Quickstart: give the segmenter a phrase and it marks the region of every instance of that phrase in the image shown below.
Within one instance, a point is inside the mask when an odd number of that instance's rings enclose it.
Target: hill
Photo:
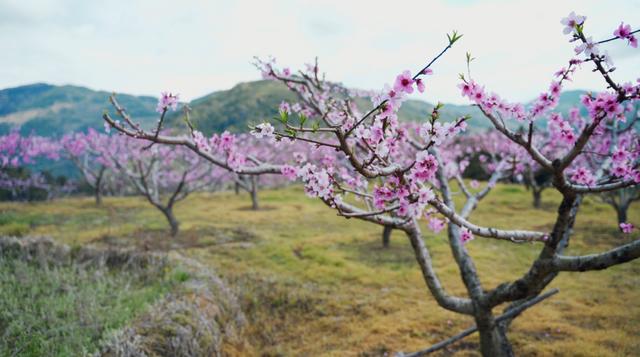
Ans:
[[[110,109],[108,101],[109,92],[92,90],[84,87],[67,85],[61,86],[38,83],[0,90],[0,134],[8,132],[12,127],[20,126],[23,134],[34,133],[40,135],[57,137],[67,132],[85,130],[89,127],[100,129],[103,125],[100,116],[105,109]],[[278,105],[284,100],[292,102],[296,101],[296,96],[280,83],[262,80],[238,84],[230,89],[214,92],[190,102],[192,121],[197,128],[207,134],[228,130],[234,132],[245,132],[250,123],[257,123],[277,115]],[[138,96],[118,94],[119,100],[128,110],[132,116],[144,126],[153,125],[158,117],[155,108],[158,99],[150,96]],[[469,125],[472,130],[487,129],[490,125],[477,108],[467,105],[446,104],[440,113],[446,122],[465,115],[472,115]],[[423,121],[433,109],[433,104],[420,100],[410,99],[404,103],[399,113],[400,119],[408,121]],[[565,113],[573,106],[578,105],[580,96],[585,91],[566,91],[561,96],[558,110]],[[167,119],[167,127],[184,128],[181,118],[181,112],[172,112]],[[361,108],[366,109],[367,100],[361,99]]]
[[[89,127],[102,128],[103,123],[100,117],[104,109],[109,108],[108,97],[111,93],[104,91],[96,91],[83,87],[67,85],[59,86],[41,83],[27,85],[0,90],[0,134],[5,133],[13,127],[20,126],[23,134],[33,133],[40,135],[58,137],[67,132],[84,130]],[[119,95],[120,102],[127,107],[131,114],[144,124],[152,122],[158,119],[154,110],[158,99],[148,96]]]
[[[264,80],[241,83],[228,90],[218,91],[192,101],[190,105],[191,109],[191,119],[196,128],[206,134],[228,130],[234,132],[246,131],[249,124],[261,122],[265,119],[276,116],[279,104],[284,100],[291,102],[296,102],[296,96],[282,84],[278,82]],[[441,111],[442,118],[446,121],[451,121],[465,115],[471,115],[473,119],[468,122],[471,129],[480,130],[491,126],[490,122],[482,117],[481,113],[477,108],[467,105],[446,104]],[[406,101],[400,109],[399,116],[401,120],[412,121],[423,121],[433,109],[433,104],[419,100],[410,99]],[[579,105],[579,98],[585,91],[565,91],[561,96],[558,110],[566,114],[572,106]],[[181,119],[182,113],[172,113],[168,118],[169,123],[175,127],[183,126]],[[361,102],[366,104],[366,99]],[[366,109],[362,104],[361,108]]]
[[[192,121],[197,128],[207,134],[228,130],[234,132],[246,131],[249,124],[257,123],[277,115],[279,104],[283,101],[296,102],[296,96],[281,83],[267,80],[241,83],[228,90],[218,91],[192,101],[190,105],[192,111],[190,116]],[[423,101],[410,99],[404,103],[399,113],[400,120],[415,121],[424,120],[433,108],[433,104]],[[442,113],[445,120],[452,120],[457,117],[467,114],[479,114],[478,110],[468,106],[446,105]],[[182,113],[173,113],[169,118],[169,122],[177,126],[181,125]],[[361,103],[367,103],[364,99]]]

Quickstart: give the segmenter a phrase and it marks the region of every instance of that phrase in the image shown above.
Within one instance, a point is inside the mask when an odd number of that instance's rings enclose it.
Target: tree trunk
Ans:
[[[95,186],[95,201],[97,206],[101,206],[102,204],[102,182],[104,174],[105,169],[103,165],[96,179]]]
[[[532,189],[533,197],[533,207],[537,209],[541,207],[541,198],[542,190],[539,190],[534,188]]]
[[[168,207],[160,210],[162,211],[162,212],[165,216],[171,228],[171,236],[174,237],[178,234],[179,230],[179,223],[175,217],[173,213],[172,207]]]
[[[258,198],[257,191],[257,176],[253,175],[252,175],[250,179],[251,179],[251,189],[250,193],[252,202],[252,209],[254,210],[258,210],[259,208]]]
[[[616,208],[618,224],[627,222],[627,215],[628,205],[621,204],[617,207]]]
[[[97,206],[101,206],[102,204],[102,194],[100,186],[96,186],[95,191],[95,202]]]
[[[234,189],[236,195],[239,195],[240,190],[240,186],[238,182],[235,182]]]
[[[504,324],[496,323],[490,313],[487,314],[490,316],[484,317],[476,317],[476,321],[480,338],[480,348],[481,352],[484,357],[513,357],[514,353],[511,345],[506,335],[506,328]]]
[[[382,235],[382,244],[383,248],[388,248],[390,244],[390,238],[393,228],[390,226],[384,226],[383,232]]]

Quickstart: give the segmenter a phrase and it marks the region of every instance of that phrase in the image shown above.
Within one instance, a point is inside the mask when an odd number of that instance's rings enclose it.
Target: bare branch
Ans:
[[[578,271],[601,270],[636,259],[640,257],[640,239],[632,242],[615,248],[605,252],[581,256],[556,256],[552,261],[552,269],[559,271]]]
[[[548,234],[542,232],[521,230],[502,230],[494,228],[478,226],[468,221],[445,205],[444,203],[437,199],[428,202],[442,214],[456,224],[466,228],[476,235],[484,237],[510,241],[515,242],[546,242]]]

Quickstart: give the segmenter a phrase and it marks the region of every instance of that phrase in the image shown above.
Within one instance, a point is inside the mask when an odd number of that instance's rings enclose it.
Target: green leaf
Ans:
[[[281,111],[280,114],[280,122],[284,124],[287,124],[288,122],[288,113],[285,111]]]
[[[317,132],[317,131],[320,127],[319,123],[316,121],[317,122],[313,122],[312,127],[312,129],[314,133]]]
[[[447,37],[449,41],[449,45],[451,46],[452,45],[462,37],[464,35],[458,34],[456,30],[453,30],[451,35],[447,34]]]
[[[471,61],[475,60],[474,56],[473,58],[470,52],[466,52],[466,57],[467,65],[469,65]]]
[[[295,138],[297,134],[297,132],[296,131],[292,129],[286,128],[285,131],[286,134]]]

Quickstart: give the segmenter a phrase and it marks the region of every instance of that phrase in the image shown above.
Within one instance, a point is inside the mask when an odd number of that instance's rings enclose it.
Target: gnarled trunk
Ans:
[[[384,248],[388,248],[390,244],[390,238],[393,228],[390,226],[384,226],[383,232],[382,235],[382,245]]]
[[[162,208],[160,209],[161,211],[165,216],[171,228],[171,236],[174,237],[178,234],[179,230],[179,223],[175,217],[174,213],[173,212],[172,207],[165,207],[167,208]]]
[[[505,324],[495,322],[493,317],[489,311],[485,313],[481,313],[476,316],[476,321],[480,338],[480,349],[483,356],[488,357],[513,357],[514,353],[510,342],[507,337]]]

